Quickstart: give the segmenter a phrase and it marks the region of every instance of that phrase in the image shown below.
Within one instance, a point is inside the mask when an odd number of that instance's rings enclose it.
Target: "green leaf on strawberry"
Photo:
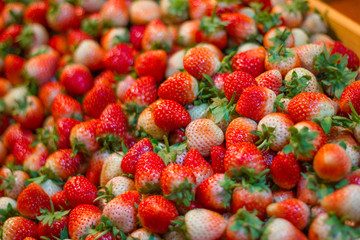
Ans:
[[[41,209],[40,211],[41,215],[39,216],[37,216],[37,220],[41,221],[44,226],[46,225],[51,226],[52,226],[55,221],[58,220],[59,220],[66,216],[70,211],[71,210],[63,211],[57,211],[55,212],[54,206],[52,201],[50,201],[51,205],[51,211],[50,211],[47,209]]]
[[[55,125],[51,131],[49,128],[42,128],[36,129],[37,136],[37,140],[32,143],[31,146],[34,147],[38,145],[40,143],[44,144],[50,152],[54,152],[57,151],[57,144],[59,140],[59,136],[57,133]]]
[[[194,190],[196,186],[194,183],[189,182],[187,178],[184,178],[186,179],[177,186],[171,189],[171,194],[164,196],[165,198],[169,200],[176,201],[176,203],[179,207],[182,203],[183,204],[188,207],[190,206],[191,202],[195,200],[195,197]]]
[[[297,158],[301,155],[308,157],[311,157],[310,151],[315,149],[314,145],[310,142],[315,139],[319,133],[314,131],[310,131],[307,127],[302,128],[300,131],[294,127],[291,127],[287,130],[291,133],[290,137],[288,137],[290,141],[289,144],[284,147],[283,152],[286,154],[293,152]]]
[[[229,23],[229,22],[222,21],[219,17],[216,16],[216,9],[217,7],[215,6],[211,16],[204,16],[201,21],[200,24],[199,29],[205,33],[207,35],[209,35],[215,33],[220,30],[224,29]]]
[[[97,37],[101,31],[102,29],[101,23],[96,19],[86,19],[82,21],[81,26],[81,30],[85,32],[94,37]]]
[[[285,44],[283,44],[279,46],[270,47],[272,48],[267,48],[269,56],[269,62],[277,64],[278,63],[280,63],[280,61],[284,61],[286,62],[290,57],[294,57],[295,55],[295,51],[294,49],[290,49],[285,47]]]
[[[309,6],[309,2],[306,0],[293,0],[288,4],[284,4],[283,6],[285,11],[289,12],[290,13],[294,13],[296,15],[299,10],[301,14],[303,14],[307,12],[310,8]]]
[[[104,186],[100,186],[99,189],[98,193],[97,191],[97,195],[98,197],[93,201],[95,202],[99,201],[101,199],[105,199],[106,203],[109,203],[113,198],[114,200],[115,196],[113,193],[112,188],[113,186],[112,181],[109,186],[109,187]]]
[[[251,5],[250,6],[255,12],[255,16],[254,18],[257,23],[262,24],[264,28],[264,32],[266,32],[275,27],[281,25],[281,21],[280,18],[281,14],[277,13],[272,13],[268,10],[270,9],[260,10],[263,8],[263,4],[262,3],[253,2],[249,4]]]
[[[21,32],[20,35],[17,36],[16,41],[22,48],[29,48],[32,43],[33,43],[34,39],[34,30],[28,25],[24,27]]]
[[[238,232],[242,230],[244,232],[245,236],[251,236],[252,239],[259,239],[263,231],[263,226],[264,222],[259,219],[256,215],[257,214],[256,210],[252,212],[247,211],[245,207],[244,207],[240,209],[239,209],[235,215],[235,219],[233,220],[234,224],[230,226],[230,230],[236,232]]]
[[[332,212],[330,212],[328,218],[323,221],[326,225],[330,226],[330,230],[329,239],[341,239],[345,240],[358,239],[360,236],[360,229],[358,228],[354,228],[349,226],[345,224],[346,218],[339,218]]]
[[[226,172],[224,175],[224,181],[218,181],[219,184],[222,188],[223,186],[223,191],[218,195],[222,197],[223,197],[223,205],[225,208],[229,208],[232,197],[233,189],[240,185],[236,183],[236,181],[231,180],[231,179]]]
[[[6,208],[7,209],[0,209],[0,222],[3,226],[3,224],[8,218],[17,216],[21,216],[19,212],[17,211],[16,207],[13,207],[9,202]]]
[[[189,12],[188,11],[189,5],[188,1],[180,0],[169,0],[170,6],[169,4],[168,10],[170,14],[174,16],[183,17],[185,13]]]
[[[264,124],[261,125],[262,131],[255,130],[250,132],[250,133],[259,137],[259,140],[254,144],[258,145],[258,148],[262,150],[268,150],[272,144],[276,137],[274,134],[275,128],[271,127],[268,127]]]
[[[284,84],[280,89],[281,93],[282,91],[286,97],[291,98],[292,98],[301,93],[305,91],[305,89],[308,85],[311,78],[309,75],[305,75],[299,78],[297,73],[294,71],[292,72],[291,80],[289,81],[283,81],[283,85]]]

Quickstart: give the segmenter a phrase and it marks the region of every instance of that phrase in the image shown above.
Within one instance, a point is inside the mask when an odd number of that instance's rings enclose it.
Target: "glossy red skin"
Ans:
[[[156,82],[157,83],[161,83],[165,77],[165,73],[167,64],[167,55],[165,51],[163,50],[150,50],[143,53],[138,56],[135,62],[135,70],[140,77],[145,76],[149,76],[153,77]]]
[[[360,185],[360,170],[358,169],[349,174],[346,178],[351,184],[355,184]]]
[[[255,49],[250,50],[237,54],[231,59],[231,63],[233,71],[241,71],[246,72],[250,74],[254,77],[256,77],[263,73],[265,69],[264,65],[265,57],[265,49],[264,47],[260,47]]]
[[[20,127],[20,124],[14,124],[10,126],[9,126],[6,130],[2,137],[5,145],[11,153],[12,151],[13,153],[13,148],[16,142],[23,141],[25,141],[27,145],[31,144],[34,140],[35,139],[31,131],[28,130]]]
[[[340,54],[343,56],[346,56],[348,61],[347,67],[355,71],[359,68],[360,64],[360,60],[356,53],[352,50],[346,47],[341,43],[337,41],[336,41],[332,49],[331,54],[339,53]]]
[[[141,50],[142,48],[142,39],[144,34],[145,28],[145,26],[139,25],[135,25],[130,28],[130,42],[137,50]]]
[[[205,160],[197,149],[190,149],[187,154],[185,158],[184,165],[185,166],[191,169],[195,176],[197,185],[198,185],[203,181],[213,174],[214,172],[210,164]]]
[[[229,36],[233,38],[236,42],[240,43],[244,41],[246,38],[255,33],[256,33],[256,25],[255,21],[251,18],[243,14],[239,13],[226,13],[221,15],[221,20],[223,21],[230,22],[226,27],[227,32]]]
[[[154,232],[158,233],[162,233],[166,232],[171,224],[171,221],[175,219],[178,215],[178,212],[174,204],[170,201],[158,195],[154,195],[146,198],[140,203],[138,209],[139,219],[142,225],[146,228]]]
[[[144,138],[138,142],[131,148],[129,150],[125,155],[121,163],[121,170],[126,174],[135,174],[136,168],[137,163],[142,154],[153,151],[153,147],[149,139],[148,138]]]
[[[167,195],[172,193],[173,188],[177,187],[182,182],[186,179],[187,179],[187,181],[194,184],[196,183],[196,179],[194,175],[188,167],[180,165],[174,164],[170,164],[163,170],[161,178],[161,187],[164,195]]]
[[[194,47],[196,48],[192,48],[188,51],[186,53],[183,60],[184,69],[190,74],[198,80],[204,79],[203,78],[203,74],[211,75],[215,74],[214,73],[216,62],[216,55],[209,49],[205,47]]]
[[[226,97],[229,101],[231,100],[234,93],[236,94],[234,101],[235,102],[237,102],[240,97],[240,96],[245,89],[252,86],[257,86],[257,83],[254,77],[253,77],[249,74],[245,72],[239,71],[235,71],[227,76],[225,79],[224,84],[224,92]]]
[[[211,151],[211,162],[212,168],[213,168],[215,173],[224,173],[225,171],[224,165],[224,161],[226,150],[226,149],[220,146],[214,146]]]
[[[28,5],[25,10],[23,18],[24,18],[24,22],[29,23],[38,23],[44,26],[47,26],[46,13],[49,6],[48,3],[41,1],[39,2],[33,2]]]
[[[36,239],[37,239],[39,235],[38,232],[38,226],[35,222],[30,220],[23,217],[14,217],[7,219],[5,223],[4,224],[3,233],[3,237],[7,236],[7,238],[11,237],[12,240],[24,240],[24,238],[28,237],[32,237]]]
[[[131,68],[134,64],[136,56],[138,55],[138,51],[136,49],[129,45],[122,43],[120,43],[110,50],[104,55],[103,60],[104,63],[106,68],[119,74],[125,74],[129,72],[130,72]]]
[[[272,175],[273,179],[274,182],[279,186],[284,189],[291,189],[295,187],[299,181],[300,179],[300,175],[301,171],[299,162],[296,159],[293,153],[286,154],[280,153],[273,159],[273,160],[271,164],[270,171]]]
[[[63,190],[54,194],[51,200],[53,201],[54,207],[56,211],[65,210],[70,210],[71,208],[70,204],[69,203],[66,198],[65,193]]]
[[[61,83],[57,82],[49,82],[45,84],[39,89],[38,96],[39,98],[46,110],[51,111],[52,107],[52,102],[53,104],[54,99],[57,95],[61,93],[65,90],[63,85]]]
[[[42,236],[46,237],[52,240],[56,240],[56,238],[60,238],[61,231],[66,227],[68,227],[68,216],[65,216],[62,218],[54,221],[50,227],[47,223],[45,226],[42,222],[39,222],[38,229],[39,235]]]
[[[52,116],[53,116],[55,120],[62,118],[78,118],[82,119],[82,107],[80,103],[73,98],[65,94],[59,93],[54,99],[52,106]]]
[[[109,104],[100,115],[100,121],[97,126],[96,133],[97,136],[100,137],[104,135],[108,134],[119,137],[123,137],[125,135],[127,128],[127,120],[122,110],[122,107],[118,104]]]
[[[57,151],[51,154],[47,159],[45,165],[48,167],[58,176],[64,181],[65,181],[70,177],[74,175],[78,172],[82,158],[79,154],[74,155],[76,156],[70,156],[74,153],[73,152],[72,150],[68,148],[69,149],[60,149]]]
[[[20,34],[23,28],[23,26],[19,24],[13,24],[5,28],[0,34],[0,41],[2,42],[10,39],[14,41],[15,41],[16,37]],[[17,43],[13,43],[16,45],[17,45]]]
[[[95,186],[99,186],[100,184],[100,177],[103,165],[106,159],[109,155],[110,154],[106,151],[102,152],[101,153],[97,152],[94,154],[92,156],[90,160],[90,165],[86,174],[86,178],[90,180]]]
[[[227,45],[228,38],[225,30],[216,31],[207,35],[204,31],[200,30],[199,30],[195,32],[195,41],[198,43],[203,43],[201,42],[209,43],[214,45],[220,49],[224,49]]]
[[[22,79],[21,73],[26,61],[25,59],[19,56],[9,54],[5,57],[4,62],[4,66],[5,74],[6,78],[10,81],[11,84],[15,85],[19,84],[23,82],[23,77]]]
[[[171,145],[184,142],[185,140],[185,132],[181,129],[175,129],[175,130],[171,132],[169,138],[169,142]]]
[[[61,118],[56,121],[56,131],[59,137],[59,139],[57,145],[57,146],[59,149],[70,148],[70,140],[69,140],[71,129],[76,125],[80,123],[80,121],[72,118]]]
[[[81,176],[74,176],[67,181],[64,186],[64,191],[66,198],[69,202],[72,207],[75,207],[82,204],[95,204],[94,201],[97,197],[97,189],[95,185],[86,178]]]
[[[77,96],[82,95],[89,91],[92,87],[93,85],[93,81],[92,76],[89,70],[86,66],[79,64],[73,64],[66,66],[63,70],[60,75],[60,82],[64,85],[65,89],[68,94]]]
[[[355,81],[345,88],[341,96],[340,103],[340,108],[341,112],[347,116],[347,114],[351,114],[352,111],[351,110],[349,102],[351,101],[352,104],[354,108],[357,113],[360,113],[360,81]]]
[[[42,125],[44,118],[44,108],[41,102],[38,97],[32,96],[28,96],[27,95],[26,100],[28,104],[26,108],[18,113],[13,115],[13,117],[16,121],[20,123],[21,126],[27,129],[34,130],[38,128]]]
[[[79,29],[72,29],[68,31],[66,37],[67,35],[67,42],[70,49],[71,50],[73,51],[77,45],[78,46],[81,42],[81,41],[89,39],[90,40],[94,39],[93,38],[92,36],[85,32]]]
[[[137,79],[130,87],[126,92],[124,98],[124,102],[127,103],[134,103],[138,105],[139,106],[147,106],[156,101],[157,97],[157,90],[156,83],[153,77],[147,76],[146,77],[142,77]]]

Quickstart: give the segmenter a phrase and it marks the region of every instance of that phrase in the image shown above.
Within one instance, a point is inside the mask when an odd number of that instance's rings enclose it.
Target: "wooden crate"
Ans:
[[[335,33],[338,39],[346,46],[350,48],[354,51],[360,56],[360,24],[359,24],[330,6],[323,2],[318,0],[310,0],[309,3],[312,8],[317,8],[321,14],[326,13],[326,18],[331,28]],[[360,10],[360,6],[355,6],[358,7]]]

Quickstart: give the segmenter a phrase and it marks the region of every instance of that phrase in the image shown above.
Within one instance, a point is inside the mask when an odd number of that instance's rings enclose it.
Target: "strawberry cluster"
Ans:
[[[2,240],[114,240],[118,239],[213,240],[219,239],[240,240],[316,240],[339,239],[352,240],[360,238],[360,102],[359,59],[355,52],[327,35],[327,24],[319,12],[310,10],[307,0],[197,0],[86,0],[80,1],[34,0],[12,1],[0,0],[0,232]]]

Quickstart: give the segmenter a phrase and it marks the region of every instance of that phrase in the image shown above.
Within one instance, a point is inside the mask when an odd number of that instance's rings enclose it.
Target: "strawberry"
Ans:
[[[46,16],[47,10],[49,6],[48,3],[44,2],[32,2],[26,7],[23,18],[25,23],[38,23],[44,26],[48,25],[47,24]]]
[[[10,82],[9,80],[8,82],[8,80],[4,78],[0,78],[0,96],[3,97],[11,90],[12,86]]]
[[[209,49],[205,47],[195,47],[190,49],[186,52],[186,53],[183,60],[184,68],[186,71],[198,80],[202,80],[204,74],[211,76],[215,75],[215,73],[219,70],[220,66],[220,64],[219,60],[213,52]]]
[[[74,6],[67,2],[63,2],[65,3],[58,3],[54,4],[49,7],[46,15],[46,19],[48,24],[51,29],[58,31],[64,31],[70,28],[74,28],[79,27],[80,23],[79,19],[77,19],[76,15],[75,8]]]
[[[142,154],[138,161],[136,165],[135,178],[135,186],[137,190],[142,193],[152,193],[156,192],[160,190],[160,180],[162,172],[166,166],[162,159],[154,152],[149,152]]]
[[[68,213],[71,211],[59,211],[55,212],[53,204],[52,207],[51,211],[50,211],[46,209],[41,211],[42,215],[37,217],[37,218],[40,222],[39,221],[38,231],[40,236],[49,238],[50,240],[54,240],[57,238],[61,237],[61,233],[64,229],[68,227]]]
[[[18,43],[15,42],[21,33],[23,28],[23,26],[19,24],[11,24],[11,25],[5,28],[0,35],[0,41],[4,44],[3,47],[5,51],[3,54],[7,53],[7,51],[10,53],[17,53],[16,50],[11,49],[12,46],[13,48],[13,45],[18,46]]]
[[[187,126],[191,121],[191,118],[189,114],[185,108],[178,103],[174,101],[170,100],[162,100],[158,102],[153,109],[154,116],[156,125],[166,131],[171,131],[179,128],[183,128]]]
[[[65,148],[69,148],[71,147],[69,137],[70,137],[70,133],[71,131],[74,126],[80,123],[78,120],[70,118],[59,118],[55,123],[57,136],[58,136],[57,144],[57,148],[61,149]]]
[[[163,170],[160,181],[162,190],[165,197],[170,200],[176,201],[177,205],[183,204],[186,206],[190,206],[190,202],[194,200],[194,192],[196,180],[195,176],[188,167],[176,164],[170,164]]]
[[[301,175],[300,179],[297,185],[296,197],[300,200],[311,206],[318,205],[319,203],[319,201],[318,196],[316,192],[312,190],[307,188],[307,187],[309,183],[309,179],[304,177],[305,176]]]
[[[98,70],[104,67],[103,66],[104,51],[99,44],[95,41],[91,39],[87,39],[82,41],[81,41],[75,50],[73,54],[73,58],[75,63],[79,63],[84,65],[90,69],[91,70]]]
[[[200,20],[207,12],[207,10],[210,6],[210,1],[208,0],[189,0],[189,10],[190,18],[193,19]]]
[[[332,103],[329,98],[325,95],[321,93],[308,92],[304,92],[299,94],[293,98],[290,102],[288,106],[289,115],[295,122],[306,121],[310,121],[316,119],[320,121],[324,120],[327,117],[331,117],[335,114],[335,110]]]
[[[17,208],[20,214],[31,219],[34,219],[41,214],[40,210],[43,209],[50,209],[50,199],[48,195],[39,185],[35,183],[32,183],[29,185],[22,191],[17,200]]]
[[[196,43],[196,35],[200,26],[200,21],[196,20],[188,20],[184,22],[179,26],[178,33],[179,44],[186,47],[190,47],[195,45]]]
[[[20,216],[16,217],[12,217],[7,219],[4,224],[2,228],[3,228],[2,233],[2,239],[5,240],[22,240],[27,237],[32,237],[36,239],[39,236],[38,231],[38,227],[36,223],[33,221]]]
[[[80,103],[73,98],[65,94],[60,93],[58,94],[57,94],[53,101],[52,108],[52,115],[55,121],[61,118],[69,118],[82,119],[82,108]]]
[[[110,0],[105,3],[102,7],[100,11],[100,15],[102,20],[104,21],[108,21],[112,25],[116,27],[125,26],[128,24],[129,18],[129,11],[124,0]]]
[[[149,76],[153,77],[156,83],[161,83],[164,78],[167,62],[167,56],[165,51],[163,50],[150,50],[143,53],[138,56],[135,62],[135,70],[136,72],[140,77],[145,76]]]
[[[320,55],[323,50],[323,45],[309,44],[304,44],[306,45],[297,46],[293,49],[297,52],[296,53],[300,59],[302,67],[308,70],[313,73],[316,73],[315,66],[315,61],[316,57]]]
[[[22,29],[21,33],[17,36],[16,40],[23,49],[34,49],[37,47],[39,47],[47,44],[49,40],[48,31],[47,33],[46,28],[42,25],[38,23],[33,23],[31,24],[25,25]]]
[[[240,96],[246,88],[257,85],[257,83],[254,77],[253,77],[249,74],[245,72],[239,71],[235,71],[227,76],[225,79],[224,84],[224,91],[226,98],[230,101],[233,97],[234,95],[234,102],[236,102],[239,100]]]
[[[263,171],[267,168],[266,163],[263,156],[260,151],[256,146],[250,143],[245,142],[241,142],[230,146],[227,149],[224,160],[224,165],[225,171],[229,176],[234,177],[238,176],[240,168],[242,167],[255,170],[256,174],[258,174]]]
[[[67,40],[65,36],[61,34],[57,34],[59,35],[55,35],[51,37],[50,36],[49,42],[49,46],[58,52],[62,55],[65,55],[68,51],[68,47]]]
[[[148,50],[161,49],[168,50],[172,49],[173,40],[171,34],[168,27],[160,20],[159,19],[155,19],[150,22],[150,23],[146,25],[141,42],[142,46],[142,49],[146,51]]]
[[[270,113],[261,119],[257,128],[256,134],[261,139],[257,142],[260,143],[259,147],[264,149],[269,148],[275,151],[280,151],[289,143],[288,137],[290,136],[290,132],[287,130],[294,125],[294,123],[291,118],[287,115],[282,113]]]
[[[142,48],[142,39],[144,34],[145,28],[145,26],[139,25],[135,25],[130,28],[130,42],[137,50],[141,50]]]
[[[294,68],[288,72],[284,78],[284,87],[280,90],[288,97],[292,98],[302,92],[318,92],[318,85],[317,80],[314,74],[304,68]],[[294,88],[294,85],[298,86]]]
[[[137,209],[136,205],[140,204],[141,199],[141,195],[135,191],[128,191],[121,194],[109,202],[105,207],[103,211],[103,215],[109,218],[119,230],[125,233],[129,233],[136,229],[137,225]]]
[[[136,56],[138,55],[138,51],[134,48],[129,45],[124,43],[120,43],[108,51],[104,56],[103,61],[106,68],[119,74],[125,74],[130,72],[132,66],[134,65]],[[145,75],[140,75],[143,76]]]
[[[45,165],[45,162],[49,154],[48,150],[47,149],[44,144],[40,143],[36,145],[36,146],[28,157],[24,159],[23,165],[24,169],[28,169],[31,171],[39,171],[41,167]]]
[[[284,43],[286,48],[290,48],[294,47],[295,43],[295,40],[294,35],[287,27],[281,26],[279,27],[273,28],[268,31],[264,36],[263,42],[264,46],[264,47],[269,48],[274,47],[277,41],[282,41],[280,42]]]
[[[28,145],[34,141],[34,137],[31,131],[24,129],[20,127],[20,124],[13,124],[7,128],[3,135],[3,139],[5,147],[7,147],[10,152],[13,152],[13,146],[14,146],[16,142],[23,141]]]
[[[228,126],[225,134],[226,144],[227,148],[237,143],[244,142],[255,143],[258,139],[256,135],[251,134],[251,131],[253,131],[257,129],[257,123],[249,118],[239,117],[230,122],[229,126]]]
[[[349,134],[342,134],[338,136],[332,139],[331,138],[331,142],[337,144],[341,146],[342,144],[342,140],[346,145],[347,146],[345,150],[345,151],[350,158],[351,160],[351,164],[354,166],[358,166],[359,164],[360,156],[360,152],[357,150],[356,149],[358,145],[357,141]]]
[[[213,169],[215,173],[223,173],[225,172],[224,165],[224,161],[226,150],[226,149],[220,146],[214,146],[211,150],[211,164]]]
[[[45,163],[45,167],[49,168],[51,171],[65,181],[66,180],[70,177],[74,175],[78,172],[80,166],[80,162],[82,161],[81,155],[77,154],[73,156],[73,151],[70,149],[60,149],[52,154],[47,158]]]
[[[149,2],[135,2],[131,4],[130,9],[130,20],[132,24],[147,25],[151,20],[156,19],[160,19],[161,17],[161,13],[159,3]]]
[[[129,42],[129,33],[128,29],[122,28],[111,28],[110,30],[106,31],[106,33],[102,35],[100,42],[102,47],[104,48],[104,50],[108,51],[118,44],[120,43],[124,43]]]
[[[51,200],[53,203],[55,210],[59,211],[62,210],[70,210],[71,208],[71,207],[67,199],[66,200],[65,192],[62,190],[56,193],[55,193],[51,199]]]
[[[360,65],[360,61],[359,58],[355,52],[350,49],[346,47],[341,43],[337,41],[335,41],[334,46],[332,49],[331,54],[339,53],[340,54],[343,56],[346,56],[348,61],[347,66],[348,68],[353,70],[354,71],[358,69]]]
[[[256,77],[256,81],[258,86],[265,87],[274,91],[276,95],[280,94],[280,90],[282,85],[282,76],[280,72],[280,71],[276,70],[270,70],[263,73]]]
[[[256,86],[252,86],[254,87],[249,87],[244,90],[241,95],[237,103],[236,108],[237,113],[245,117],[251,118],[256,121],[260,121],[264,117],[269,114],[273,112],[274,108],[274,104],[276,99],[276,94],[272,90],[262,87]]]
[[[349,182],[351,184],[355,184],[360,185],[360,170],[358,169],[354,171],[346,176],[346,178]]]
[[[292,49],[284,47],[284,45],[279,45],[281,46],[277,46],[270,48],[266,55],[265,60],[265,69],[268,70],[272,70],[274,69],[279,70],[283,77],[284,76],[285,76],[287,72],[294,68],[299,67],[301,67],[301,62],[299,57],[294,49]]]
[[[277,155],[276,155],[271,164],[270,170],[272,175],[273,181],[279,186],[284,189],[291,189],[296,186],[300,179],[300,165],[298,161],[296,159],[294,154],[292,153],[285,154],[281,152]]]
[[[106,83],[102,84],[99,84],[94,86],[85,96],[83,102],[83,106],[86,113],[88,115],[94,118],[98,118],[101,114],[108,104],[115,103],[116,101],[116,96],[110,84],[104,84]]]
[[[360,96],[359,92],[360,88],[360,83],[359,81],[355,81],[345,88],[341,96],[340,103],[340,108],[342,113],[346,114],[351,114],[352,112],[350,105],[350,101],[355,111],[356,112],[360,112]]]
[[[157,98],[156,94],[157,92],[156,83],[153,77],[147,76],[146,77],[142,77],[136,80],[125,93],[124,100],[125,103],[134,103],[138,105],[139,106],[147,106],[154,102]]]
[[[272,217],[283,218],[287,220],[293,224],[296,227],[301,230],[303,230],[306,226],[309,220],[310,215],[310,211],[307,205],[303,202],[297,199],[293,198],[294,199],[285,200],[277,203],[273,203],[267,206],[267,209],[266,209],[268,216]]]
[[[248,73],[254,77],[255,78],[264,72],[265,67],[264,69],[265,54],[266,52],[264,47],[260,47],[253,49],[240,53],[236,54],[231,60],[231,64],[233,72],[234,71],[242,71]]]
[[[153,151],[153,147],[152,144],[148,138],[145,138],[135,144],[132,148],[131,147],[127,153],[126,153],[121,162],[121,170],[126,174],[131,174],[135,175],[136,167],[137,163],[139,159],[144,153],[151,152]]]
[[[1,180],[1,184],[0,189],[3,193],[2,195],[15,199],[17,199],[21,193],[26,187],[25,183],[28,178],[29,180],[29,175],[23,171],[18,170],[14,171],[13,171],[8,168],[1,168],[0,171]]]
[[[226,27],[227,32],[230,37],[237,43],[240,44],[252,35],[253,35],[257,33],[257,29],[255,21],[251,18],[243,14],[234,12],[235,13],[225,13],[221,15],[221,20],[229,23]]]
[[[71,178],[65,183],[64,187],[64,191],[66,198],[69,202],[70,204],[73,208],[79,205],[84,204],[93,204],[93,203],[96,198],[97,194],[97,190],[95,185],[86,178],[81,176],[76,176]]]
[[[186,127],[185,132],[187,139],[187,145],[188,149],[197,149],[201,155],[205,156],[209,156],[213,146],[217,146],[221,144],[224,140],[224,136],[223,132],[212,120],[206,119],[199,119],[194,121],[193,121]]]
[[[172,202],[166,199],[161,196],[156,195],[154,196],[150,196],[141,201],[138,208],[139,219],[142,225],[149,230],[158,233],[165,233],[168,229],[171,224],[171,221],[176,219],[178,212],[176,208]]]
[[[40,127],[42,124],[44,117],[44,109],[40,100],[35,96],[26,96],[23,101],[19,101],[17,102],[18,106],[14,109],[13,110],[13,118],[18,122],[19,122],[22,127],[33,130]]]
[[[98,186],[100,183],[100,176],[103,166],[105,159],[111,154],[107,151],[103,151],[99,150],[101,151],[97,151],[91,155],[89,168],[88,169],[86,174],[86,178],[91,181],[94,185]]]
[[[1,28],[12,24],[21,22],[23,14],[25,10],[26,6],[22,3],[16,2],[12,2],[14,3],[9,3],[5,5],[2,9],[1,14]]]
[[[83,40],[94,40],[94,38],[92,36],[85,32],[79,29],[71,29],[67,32],[66,37],[66,38],[68,49],[73,53]],[[88,44],[90,43],[89,41]],[[91,43],[93,43],[92,41]]]
[[[126,192],[130,191],[135,190],[135,184],[134,180],[131,179],[126,177],[121,176],[117,176],[115,177],[114,177],[106,183],[104,190],[106,190],[102,193],[105,193],[104,197],[100,198],[100,200],[106,200],[104,201],[105,205],[107,203],[116,197]],[[99,190],[98,195],[99,196],[97,199],[102,196]],[[101,202],[99,202],[100,206]],[[112,193],[110,194],[107,193]]]
[[[184,223],[186,231],[190,238],[194,240],[206,239],[211,240],[215,240],[220,238],[224,233],[226,229],[227,220],[218,213],[207,209],[198,208],[191,210],[185,214]]]
[[[198,185],[209,177],[214,174],[214,172],[210,164],[205,160],[197,149],[190,149],[186,156],[184,166],[189,168],[192,171],[196,178],[196,184],[198,187]]]
[[[52,109],[52,104],[54,100],[54,99],[58,94],[63,92],[65,90],[63,85],[58,82],[47,82],[39,89],[38,96],[42,104],[46,110],[50,112]]]
[[[284,240],[289,239],[306,240],[307,238],[300,230],[296,228],[293,224],[286,220],[281,218],[275,218],[271,220],[269,220],[268,224],[264,227],[262,238],[268,240]]]
[[[196,79],[195,79],[189,74],[185,72],[184,73],[180,72],[173,75],[166,79],[159,87],[158,92],[158,96],[163,99],[167,99],[175,101],[182,105],[186,105],[192,103],[196,98],[198,94],[198,83]]]
[[[351,160],[347,153],[346,153],[345,149],[338,145],[333,143],[329,143],[322,146],[316,154],[314,158],[313,166],[315,171],[319,177],[325,180],[330,181],[336,182],[342,179],[350,172],[351,166]]]
[[[151,231],[145,228],[140,228],[132,232],[129,236],[130,237],[135,239],[140,238],[149,238],[147,239],[153,238],[155,240],[161,240],[160,236],[158,234],[154,233]]]
[[[61,84],[65,87],[66,92],[70,94],[71,95],[82,95],[89,91],[92,87],[93,86],[93,82],[91,74],[88,68],[80,64],[73,64],[66,66],[62,71],[60,76],[60,80]]]
[[[287,200],[295,198],[295,195],[293,191],[279,190],[273,192],[273,202],[277,203]]]
[[[96,207],[92,205],[84,204],[83,204],[76,207],[70,212],[69,219],[68,227],[70,238],[76,240],[80,240],[82,236],[86,234],[88,228],[91,228],[91,226],[96,225],[100,223],[101,219],[102,212]]]
[[[55,75],[59,58],[57,53],[45,53],[33,57],[29,59],[26,63],[24,67],[24,73],[26,77],[27,78],[38,86],[41,86],[50,81]]]
[[[19,56],[14,55],[12,54],[8,54],[4,59],[4,63],[5,75],[12,85],[17,85],[23,82],[23,79],[21,75],[21,71],[23,68],[25,64],[26,60]]]
[[[84,152],[82,153],[89,154],[95,152],[99,147],[99,142],[97,142],[96,137],[96,129],[99,122],[99,120],[98,119],[95,119],[84,122],[78,124],[73,127],[70,133],[70,143],[74,153],[75,154],[79,151]]]

